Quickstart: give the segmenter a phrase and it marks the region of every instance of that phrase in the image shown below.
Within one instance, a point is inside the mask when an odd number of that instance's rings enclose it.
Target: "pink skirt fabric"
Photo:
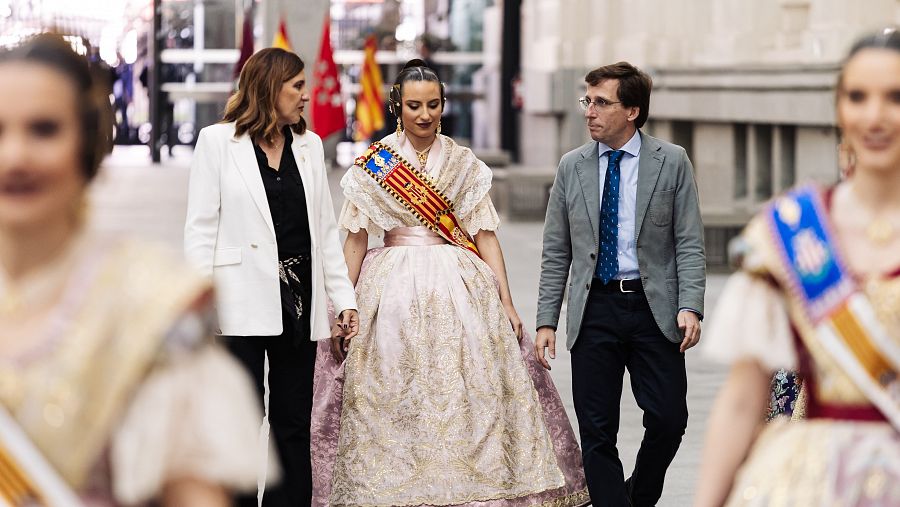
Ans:
[[[498,490],[486,491],[482,500],[456,503],[446,501],[450,496],[435,492],[435,502],[404,503],[404,505],[467,505],[483,507],[518,506],[581,506],[590,503],[582,466],[581,454],[562,402],[549,374],[535,359],[531,338],[525,337],[518,344],[521,360],[540,408],[539,421],[552,443],[552,455],[564,481],[551,488],[523,493],[517,496]],[[331,505],[335,468],[339,446],[346,362],[338,365],[332,354],[328,340],[319,343],[315,368],[314,395],[311,435],[313,478],[313,506]],[[475,278],[491,276],[483,261],[459,248],[435,243],[429,231],[402,231],[402,236],[386,237],[386,243],[397,247],[373,249],[367,255],[358,287],[364,287],[367,275],[371,284],[373,277],[390,279],[385,284],[398,283],[397,277],[423,271],[425,266],[449,265],[440,259],[459,257],[459,266],[477,265]],[[444,277],[432,275],[438,289],[446,278],[472,279],[472,274],[446,273]],[[386,348],[374,349],[393,354],[400,345],[391,337],[376,338],[390,341]],[[430,499],[431,491],[403,492],[403,497]],[[390,264],[391,275],[387,277],[373,269],[373,262],[377,265]],[[414,279],[403,282],[418,288],[429,282],[428,274],[418,280]],[[344,505],[386,505],[395,501],[373,502],[338,502]],[[379,283],[379,287],[396,299],[396,291]],[[496,305],[497,295],[491,293],[486,304]],[[367,339],[372,340],[374,331],[370,330]],[[474,317],[466,314],[464,322]],[[437,246],[410,246],[415,245],[432,244]],[[449,308],[435,311],[454,311]],[[361,379],[366,375],[357,373]],[[522,371],[521,365],[514,368]]]

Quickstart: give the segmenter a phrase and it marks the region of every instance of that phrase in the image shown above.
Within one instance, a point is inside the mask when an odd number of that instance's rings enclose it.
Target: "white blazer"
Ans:
[[[184,233],[184,247],[187,260],[215,281],[220,334],[236,336],[276,336],[282,334],[282,314],[275,230],[252,142],[247,134],[235,138],[234,123],[209,125],[200,131],[191,167],[187,214]],[[294,135],[291,147],[303,182],[309,221],[313,280],[311,310],[308,315],[311,320],[311,340],[322,340],[330,336],[326,296],[333,302],[335,315],[347,309],[357,309],[354,288],[350,282],[339,238],[326,173],[322,143],[317,135],[307,130],[303,135]]]

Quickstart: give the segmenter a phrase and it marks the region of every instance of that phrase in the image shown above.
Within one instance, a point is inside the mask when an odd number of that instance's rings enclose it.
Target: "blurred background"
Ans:
[[[647,133],[684,145],[695,165],[707,231],[710,265],[724,264],[726,243],[762,202],[799,180],[833,181],[838,175],[833,99],[837,63],[857,35],[900,21],[900,3],[896,0],[597,0],[78,0],[0,0],[0,44],[11,44],[32,33],[52,28],[71,35],[72,44],[108,69],[117,115],[116,145],[147,145],[147,158],[157,163],[181,146],[192,146],[199,129],[218,120],[244,60],[255,50],[275,44],[291,48],[305,60],[312,93],[311,127],[325,138],[330,159],[345,168],[367,139],[378,138],[394,129],[395,121],[387,110],[359,119],[357,100],[365,84],[379,88],[382,99],[399,68],[409,58],[422,57],[436,69],[447,86],[449,100],[442,123],[443,132],[472,147],[497,173],[496,202],[502,211],[513,217],[541,218],[558,157],[587,139],[577,98],[584,93],[583,76],[590,68],[625,59],[649,71],[655,81]],[[373,57],[382,76],[368,80],[363,64],[367,55]]]
[[[336,209],[343,201],[338,180],[368,142],[392,131],[396,124],[382,101],[397,72],[406,60],[420,56],[433,66],[447,86],[448,102],[442,122],[442,131],[469,147],[494,170],[492,197],[505,222],[498,235],[503,246],[512,294],[527,329],[534,329],[544,210],[560,156],[589,140],[577,98],[584,94],[583,76],[593,68],[625,59],[647,70],[655,80],[646,132],[684,146],[694,164],[705,226],[709,267],[705,308],[712,310],[725,281],[726,244],[769,198],[799,181],[835,182],[839,176],[833,97],[838,65],[855,37],[900,22],[900,0],[441,0],[0,0],[0,45],[13,44],[32,33],[52,29],[71,35],[70,42],[108,72],[117,116],[116,147],[91,191],[91,223],[99,229],[145,235],[181,250],[192,147],[200,128],[218,121],[244,61],[255,51],[275,44],[292,49],[305,60],[311,101],[306,120],[323,139],[333,170],[328,175]],[[727,370],[692,352],[687,355],[690,417],[688,432],[670,471],[661,506],[691,506],[706,418]],[[626,381],[619,444],[625,470],[630,470],[642,436],[641,412],[633,405]],[[560,350],[551,372],[575,427],[567,351]]]

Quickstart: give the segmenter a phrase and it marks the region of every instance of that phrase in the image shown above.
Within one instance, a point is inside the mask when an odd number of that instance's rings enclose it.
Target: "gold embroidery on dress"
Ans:
[[[401,321],[398,336],[375,335],[384,280],[389,280],[403,254],[389,248],[373,259],[358,287],[361,322],[360,334],[354,339],[346,362],[341,429],[332,483],[331,506],[417,505],[439,501],[445,505],[521,497],[565,486],[537,398],[499,298],[475,298],[471,295],[497,292],[486,266],[482,269],[467,256],[455,254],[461,279],[465,279],[470,293],[466,301],[455,301],[443,292],[418,292]],[[548,507],[584,504],[586,490],[547,502]],[[461,322],[453,305],[468,305],[478,313],[477,324]],[[399,352],[394,357],[383,357],[376,341],[399,341],[390,349]],[[446,497],[436,499],[429,491],[446,491]]]
[[[887,422],[855,421],[816,418],[799,421],[781,420],[768,424],[757,439],[750,454],[736,476],[732,493],[725,505],[729,507],[767,505],[771,506],[810,507],[848,505],[900,505],[900,484],[895,479],[900,469],[900,436]],[[815,382],[804,384],[804,390],[812,384],[818,401],[833,405],[867,406],[871,403],[822,347],[818,340],[803,340],[804,346],[811,356]],[[900,339],[900,276],[887,279],[871,279],[863,283],[862,288],[880,320],[894,339]],[[775,250],[769,247],[764,222],[756,217],[743,233],[751,248],[742,267],[745,271],[768,278],[780,268]],[[792,324],[800,335],[813,337],[815,332],[805,315],[804,310],[791,300],[789,308]]]
[[[3,365],[3,386],[0,390],[0,400],[17,420],[38,448],[66,481],[77,489],[85,484],[103,449],[107,445],[117,417],[137,384],[158,356],[161,341],[168,327],[180,313],[206,289],[206,282],[173,262],[168,255],[141,243],[123,241],[91,252],[100,266],[85,283],[76,308],[64,316],[59,333],[63,336],[56,347],[34,360],[19,366]],[[15,383],[8,380],[9,374],[19,377]]]

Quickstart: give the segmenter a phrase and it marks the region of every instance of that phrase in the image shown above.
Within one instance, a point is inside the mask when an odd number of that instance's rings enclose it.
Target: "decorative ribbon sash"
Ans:
[[[437,190],[429,177],[414,168],[403,158],[389,147],[379,142],[374,142],[363,155],[357,158],[355,164],[372,176],[380,185],[419,219],[421,223],[450,243],[480,255],[472,239],[460,225],[452,209],[452,203],[446,196]]]
[[[900,431],[900,346],[891,336],[879,320],[869,300],[856,284],[839,255],[821,199],[819,190],[814,187],[802,187],[775,201],[766,212],[771,238],[779,255],[782,271],[780,277],[791,299],[798,303],[815,329],[815,338],[851,378],[857,386],[896,428]],[[802,337],[805,341],[814,337]]]
[[[7,506],[36,505],[50,507],[79,507],[83,505],[75,494],[46,461],[11,416],[0,405],[0,506]]]

